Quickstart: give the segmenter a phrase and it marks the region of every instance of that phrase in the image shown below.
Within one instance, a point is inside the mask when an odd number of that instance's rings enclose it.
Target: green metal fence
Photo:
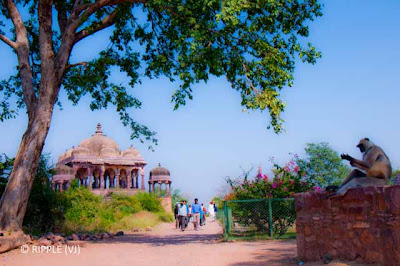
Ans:
[[[270,199],[262,199],[240,200],[224,201],[222,210],[219,217],[224,227],[224,236],[225,240],[240,238],[257,239],[280,238],[288,238],[295,237],[294,225],[296,218],[294,199],[290,198],[281,199],[277,198]]]

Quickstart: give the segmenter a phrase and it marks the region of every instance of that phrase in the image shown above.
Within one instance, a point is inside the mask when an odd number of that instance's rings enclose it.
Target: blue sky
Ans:
[[[196,85],[194,91],[194,99],[175,112],[170,100],[173,91],[177,86],[166,79],[144,80],[143,84],[134,88],[131,92],[143,102],[142,110],[132,110],[131,115],[158,133],[159,144],[154,152],[147,150],[147,145],[129,139],[129,129],[122,126],[114,108],[93,112],[88,107],[89,99],[85,98],[75,107],[63,100],[64,111],[56,109],[43,152],[51,153],[54,163],[61,153],[93,134],[97,123],[102,122],[104,133],[116,140],[124,150],[132,144],[139,149],[148,163],[146,174],[160,162],[172,172],[172,186],[191,196],[199,197],[202,202],[208,201],[224,185],[223,178],[227,176],[236,177],[242,173],[241,167],[247,169],[261,165],[265,169],[271,168],[268,158],[274,156],[277,162],[285,163],[290,157],[289,153],[297,153],[302,157],[306,142],[329,142],[335,150],[361,157],[355,146],[360,138],[368,137],[385,150],[396,169],[400,166],[400,149],[398,116],[400,112],[399,98],[400,68],[400,1],[394,0],[377,1],[367,0],[337,0],[325,2],[324,15],[311,24],[310,39],[324,55],[315,65],[301,64],[296,65],[294,87],[284,89],[282,96],[287,105],[284,115],[286,132],[278,135],[266,129],[269,118],[267,114],[257,112],[243,113],[240,104],[240,97],[223,78],[212,78],[209,82]],[[0,123],[0,152],[15,156],[28,119],[22,114],[16,119]],[[108,43],[105,35],[94,36],[74,51],[73,59],[89,59]],[[6,45],[0,42],[0,79],[11,73],[16,60]],[[114,79],[124,81],[124,77],[115,71]]]

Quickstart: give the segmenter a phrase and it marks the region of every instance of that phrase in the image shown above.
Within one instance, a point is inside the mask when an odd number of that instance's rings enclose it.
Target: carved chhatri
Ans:
[[[78,146],[71,149],[60,155],[55,169],[57,174],[53,176],[52,182],[53,188],[60,191],[68,189],[73,179],[78,179],[79,185],[87,187],[97,194],[105,195],[112,191],[124,191],[131,195],[139,190],[145,190],[144,181],[144,167],[148,164],[142,157],[139,151],[132,146],[125,150],[120,150],[117,142],[103,134],[100,122],[98,123],[95,133],[90,137],[82,141]]]

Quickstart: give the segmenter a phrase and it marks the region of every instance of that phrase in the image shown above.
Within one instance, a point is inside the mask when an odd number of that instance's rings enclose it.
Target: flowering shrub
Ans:
[[[297,154],[293,156],[295,157],[289,161],[284,167],[279,166],[278,164],[274,163],[274,168],[273,170],[274,176],[273,180],[269,181],[269,177],[265,174],[263,174],[260,167],[256,177],[252,180],[245,180],[241,182],[230,182],[233,193],[229,198],[240,199],[252,199],[275,198],[287,198],[292,197],[295,193],[318,190],[321,189],[304,178],[306,174],[296,163]]]
[[[252,181],[246,178],[242,181],[236,181],[228,180],[233,191],[225,197],[225,200],[245,200],[252,199],[289,198],[293,197],[295,193],[310,191],[317,191],[321,189],[305,179],[306,174],[296,163],[297,155],[293,155],[295,156],[283,167],[275,163],[273,169],[274,177],[271,181],[266,174],[263,174],[260,167],[257,175]],[[294,224],[296,217],[295,207],[293,201],[287,201],[275,200],[271,202],[271,207],[272,225],[269,219],[268,205],[266,201],[250,202],[231,202],[229,206],[235,219],[241,224],[246,226],[250,226],[254,225],[258,231],[269,232],[271,224],[274,234],[282,235]]]

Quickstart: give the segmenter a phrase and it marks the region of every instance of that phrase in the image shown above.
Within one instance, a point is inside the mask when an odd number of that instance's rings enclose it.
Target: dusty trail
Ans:
[[[68,265],[82,265],[86,266],[97,265],[205,265],[282,265],[294,264],[296,255],[296,244],[294,240],[285,241],[235,242],[224,243],[220,241],[223,228],[216,222],[209,222],[199,231],[194,231],[192,225],[184,232],[175,229],[174,224],[162,224],[151,232],[131,233],[113,239],[96,242],[89,242],[80,249],[80,254],[66,254],[63,247],[61,253],[49,253],[33,254],[30,249],[27,254],[23,254],[19,249],[0,255],[0,265],[53,265],[57,266]]]

